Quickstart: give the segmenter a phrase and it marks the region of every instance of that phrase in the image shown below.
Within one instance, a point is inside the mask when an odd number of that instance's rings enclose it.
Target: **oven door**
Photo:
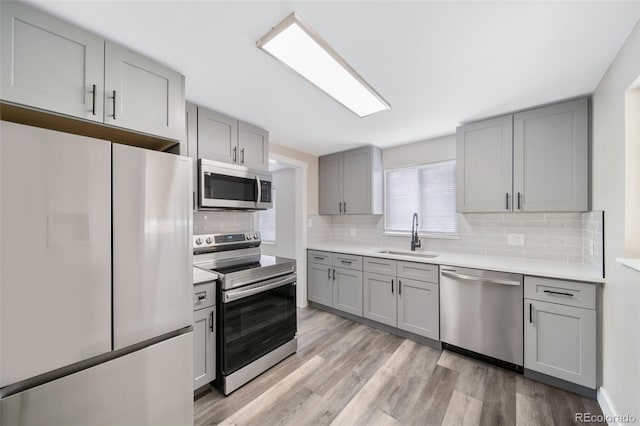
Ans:
[[[294,338],[296,334],[296,274],[291,274],[228,291],[222,291],[219,327],[219,343],[221,370],[224,375],[228,375],[245,366]]]

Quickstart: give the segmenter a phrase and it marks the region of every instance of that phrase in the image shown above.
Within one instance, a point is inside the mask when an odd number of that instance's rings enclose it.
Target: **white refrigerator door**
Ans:
[[[113,257],[114,290],[113,294],[114,348],[119,349],[181,328],[192,324],[192,212],[191,208],[192,186],[192,166],[190,158],[127,146],[113,144]]]
[[[192,359],[193,347],[193,333],[189,332],[138,351],[0,400],[0,424],[20,426],[37,425],[60,426],[127,425],[193,425]]]
[[[111,350],[111,167],[110,142],[7,122],[0,122],[0,388]]]

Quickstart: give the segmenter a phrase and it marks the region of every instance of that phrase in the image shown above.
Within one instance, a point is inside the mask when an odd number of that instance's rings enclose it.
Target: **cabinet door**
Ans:
[[[2,99],[13,102],[98,122],[103,122],[104,56],[104,40],[94,35],[44,14],[18,2],[1,1],[0,80],[0,91]]]
[[[457,211],[462,212],[503,212],[512,210],[512,154],[513,150],[512,137],[512,115],[462,126],[457,129]]]
[[[525,340],[524,344],[525,350],[524,366],[528,369],[552,376],[584,386],[595,389],[596,385],[596,311],[556,304],[525,299]]]
[[[358,149],[344,152],[343,167],[343,183],[344,196],[343,213],[354,214],[372,214],[372,186],[371,181],[372,177],[371,170],[371,148],[366,148]]]
[[[588,207],[588,122],[587,99],[576,100],[520,113],[514,115],[514,210],[531,211],[586,211]]]
[[[363,276],[362,271],[353,270],[342,268],[334,268],[335,274],[333,281],[333,307],[340,310],[359,316],[363,314],[362,302],[363,282]]]
[[[184,76],[156,62],[113,43],[105,42],[105,123],[115,126],[176,140],[183,140],[185,131],[184,122],[185,116]]]
[[[195,390],[209,383],[215,379],[215,370],[216,366],[215,359],[215,313],[214,308],[208,308],[194,311],[193,315],[194,325],[193,323],[194,333],[194,360],[193,368],[194,378],[193,389]]]
[[[198,158],[225,162],[235,164],[238,158],[237,146],[238,144],[238,121],[231,117],[213,111],[198,107]]]
[[[439,292],[438,285],[431,283],[418,281],[407,279],[398,278],[398,328],[439,341]]]
[[[308,265],[308,300],[324,305],[329,306],[333,306],[333,289],[331,275],[331,268],[328,266],[318,264],[310,263]]]
[[[238,160],[239,164],[243,165],[249,168],[261,170],[269,170],[268,158],[269,154],[269,147],[268,132],[265,130],[244,122],[239,122],[238,127],[238,150],[239,148]]]
[[[320,214],[337,214],[342,213],[343,191],[343,153],[338,153],[325,156],[319,158],[319,210]]]
[[[397,281],[395,277],[366,273],[365,272],[363,285],[364,289],[364,317],[369,319],[395,327],[397,323],[396,293],[397,289]]]

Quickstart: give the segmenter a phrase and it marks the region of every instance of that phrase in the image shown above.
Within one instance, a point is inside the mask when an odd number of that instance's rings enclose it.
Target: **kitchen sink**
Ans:
[[[420,258],[434,258],[438,256],[438,254],[434,253],[420,253],[407,251],[389,250],[381,250],[376,253],[391,255],[404,256]]]

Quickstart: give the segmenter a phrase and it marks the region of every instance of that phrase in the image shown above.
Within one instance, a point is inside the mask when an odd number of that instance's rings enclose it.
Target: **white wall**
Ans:
[[[454,159],[456,156],[456,134],[446,136],[427,140],[389,148],[383,150],[383,167],[387,169],[410,165]]]
[[[319,197],[318,194],[318,182],[319,176],[318,161],[318,157],[313,155],[309,154],[273,143],[270,143],[270,153],[280,155],[292,159],[304,162],[307,164],[307,183],[306,187],[307,195],[307,212],[311,215],[318,215],[318,210]]]
[[[266,243],[262,245],[262,252],[267,255],[278,256],[290,258],[296,258],[296,178],[296,173],[294,168],[289,168],[273,172],[273,183],[276,193],[276,207],[275,211],[276,223],[276,244]]]
[[[640,417],[640,273],[615,262],[615,258],[623,257],[625,236],[625,92],[640,74],[640,21],[635,26],[627,40],[597,86],[593,95],[593,165],[592,192],[594,209],[605,211],[605,263],[606,283],[603,290],[603,382],[599,400],[607,403],[616,415],[628,413]],[[640,185],[636,183],[636,191]]]

